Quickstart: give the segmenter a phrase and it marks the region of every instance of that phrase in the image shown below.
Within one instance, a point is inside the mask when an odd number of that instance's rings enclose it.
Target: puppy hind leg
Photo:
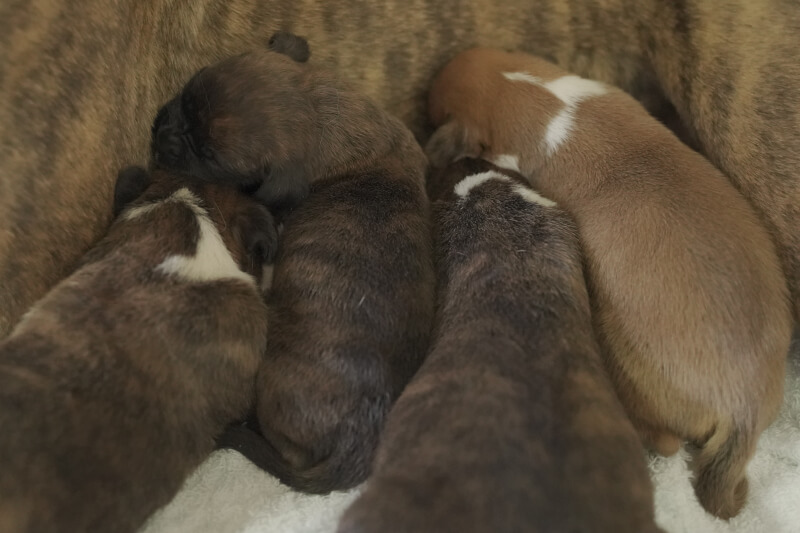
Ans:
[[[662,427],[657,427],[650,423],[644,422],[637,418],[631,418],[632,422],[638,433],[644,447],[662,456],[668,457],[673,455],[679,451],[684,439],[675,433]]]
[[[726,520],[738,514],[746,501],[748,490],[748,481],[746,475],[746,467],[754,452],[757,439],[754,430],[731,424],[722,427],[718,427],[708,440],[694,452],[691,465],[695,476],[693,484],[698,499],[707,512]]]

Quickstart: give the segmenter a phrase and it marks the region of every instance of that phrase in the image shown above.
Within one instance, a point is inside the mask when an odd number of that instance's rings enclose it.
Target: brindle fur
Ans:
[[[230,422],[242,417],[252,403],[254,378],[266,343],[267,311],[255,284],[240,280],[190,282],[161,273],[155,269],[169,254],[194,255],[199,232],[195,214],[185,203],[165,202],[150,212],[132,220],[118,219],[106,237],[85,256],[79,269],[38,302],[0,346],[0,520],[3,533],[135,532],[154,510],[169,502],[185,478],[213,449],[215,436]],[[163,199],[176,190],[187,186],[199,197],[242,269],[258,279],[263,265],[248,253],[248,243],[257,244],[256,249],[274,249],[275,236],[270,213],[250,199],[226,188],[198,186],[159,172],[146,192],[132,207]],[[122,189],[140,191],[134,172],[121,175]]]
[[[484,161],[463,159],[431,178],[437,264],[439,291],[433,349],[390,413],[366,491],[342,517],[339,533],[447,533],[592,531],[597,533],[654,532],[652,489],[640,440],[617,399],[603,365],[594,336],[576,226],[562,210],[525,201],[513,188],[523,183],[523,177],[499,169]],[[452,187],[464,178],[487,171],[500,172],[512,181],[491,180],[473,188],[465,199],[455,195]]]
[[[517,49],[545,56],[573,72],[621,86],[659,115],[674,106],[704,152],[754,204],[778,243],[792,292],[796,313],[800,312],[800,123],[800,62],[796,61],[797,29],[800,25],[800,9],[785,0],[686,0],[667,2],[660,0],[395,0],[377,3],[336,0],[160,0],[8,1],[0,4],[0,335],[6,334],[26,309],[63,275],[108,225],[114,170],[122,165],[147,160],[149,124],[157,109],[202,66],[261,45],[278,29],[292,30],[309,38],[318,59],[401,119],[424,141],[424,94],[435,72],[455,53],[475,45]]]
[[[311,185],[311,196],[287,217],[270,293],[271,329],[266,357],[259,371],[256,414],[265,440],[244,427],[232,428],[219,445],[235,448],[297,490],[320,493],[352,487],[366,478],[386,412],[425,356],[433,313],[434,279],[424,175],[428,161],[409,129],[325,70],[284,55],[296,37],[286,35],[273,43],[282,53],[262,49],[226,60],[200,71],[178,98],[194,98],[205,103],[199,117],[178,117],[174,108],[155,127],[156,158],[190,167],[218,180],[242,185],[261,172],[263,183],[256,195],[263,201],[274,196],[275,182],[288,189]],[[182,141],[175,135],[189,118],[195,150],[213,150],[213,163],[191,154],[172,160],[161,151],[180,150]]]
[[[710,513],[726,518],[737,514],[747,493],[745,469],[760,434],[774,418],[782,402],[785,362],[792,334],[792,320],[786,283],[773,244],[752,208],[717,169],[655,121],[628,95],[614,88],[579,102],[567,140],[551,155],[545,145],[547,127],[565,105],[543,86],[504,78],[503,72],[524,72],[547,83],[570,74],[538,57],[489,49],[473,49],[457,56],[437,77],[430,95],[431,115],[437,123],[447,122],[429,140],[431,158],[481,151],[488,159],[503,154],[519,155],[519,167],[535,188],[557,201],[575,218],[583,241],[595,321],[619,395],[634,422],[653,447],[664,454],[674,453],[683,438],[702,447],[694,461],[697,498]]]

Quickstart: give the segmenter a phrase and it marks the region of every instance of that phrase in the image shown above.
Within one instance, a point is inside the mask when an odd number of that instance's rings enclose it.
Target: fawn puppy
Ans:
[[[654,532],[652,489],[640,440],[620,404],[604,368],[592,328],[577,231],[571,219],[551,201],[531,190],[519,175],[480,160],[461,159],[430,179],[439,290],[433,349],[390,413],[367,489],[342,518],[339,533],[392,532],[396,533],[563,532]]]
[[[172,173],[154,171],[152,181],[144,169],[134,168],[121,172],[116,189],[115,210],[119,215],[107,234],[83,259],[78,269],[37,303],[0,346],[0,529],[4,533],[135,532],[153,511],[170,501],[188,474],[213,450],[215,437],[231,422],[245,415],[252,402],[255,377],[266,343],[267,311],[257,286],[264,262],[270,261],[276,247],[275,225],[268,210],[232,188],[198,184]]]
[[[563,207],[576,221],[584,250],[594,321],[615,387],[635,426],[650,445],[663,454],[674,453],[685,439],[697,448],[693,462],[695,491],[704,508],[723,519],[736,515],[747,497],[745,469],[761,432],[774,419],[781,402],[785,361],[793,327],[786,285],[772,241],[749,204],[714,166],[680,141],[621,90],[571,74],[542,59],[524,54],[477,48],[458,55],[436,77],[429,96],[429,113],[438,129],[426,147],[435,165],[460,155],[479,155],[520,171],[537,190]]]
[[[288,485],[302,491],[323,493],[351,487],[366,479],[386,412],[425,356],[433,314],[434,280],[428,207],[424,184],[427,158],[409,130],[366,98],[339,81],[335,75],[309,63],[309,50],[305,39],[281,32],[270,40],[270,47],[224,60],[199,72],[159,114],[153,128],[153,156],[162,163],[193,172],[207,180],[250,188],[261,202],[282,209],[285,225],[268,302],[270,309],[270,339],[258,379],[256,414],[263,438],[246,426],[234,427],[219,440],[219,446],[235,448]]]

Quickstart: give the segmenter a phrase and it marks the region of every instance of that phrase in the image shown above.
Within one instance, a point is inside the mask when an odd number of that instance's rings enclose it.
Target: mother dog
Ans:
[[[515,49],[546,56],[580,75],[616,84],[643,101],[651,112],[665,117],[677,110],[690,138],[753,203],[777,242],[793,294],[795,317],[800,313],[800,100],[800,64],[795,59],[800,9],[786,1],[712,0],[510,0],[499,4],[490,0],[388,0],[379,4],[338,0],[121,0],[117,2],[32,0],[3,2],[0,11],[0,337],[4,336],[28,306],[64,275],[107,226],[114,172],[122,165],[146,160],[148,129],[157,108],[201,66],[264,43],[279,28],[307,36],[318,61],[325,62],[412,127],[420,138],[424,137],[423,107],[425,91],[434,73],[457,52],[476,44]]]

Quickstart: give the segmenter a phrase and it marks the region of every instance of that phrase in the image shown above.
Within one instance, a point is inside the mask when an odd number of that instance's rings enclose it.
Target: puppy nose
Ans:
[[[169,113],[168,108],[166,105],[160,108],[152,125],[151,130],[151,136],[154,140],[157,134],[157,133],[162,126],[167,122],[169,118]]]
[[[161,128],[156,134],[154,154],[157,162],[168,165],[176,165],[182,160],[184,153],[184,148],[177,134],[170,128]]]

